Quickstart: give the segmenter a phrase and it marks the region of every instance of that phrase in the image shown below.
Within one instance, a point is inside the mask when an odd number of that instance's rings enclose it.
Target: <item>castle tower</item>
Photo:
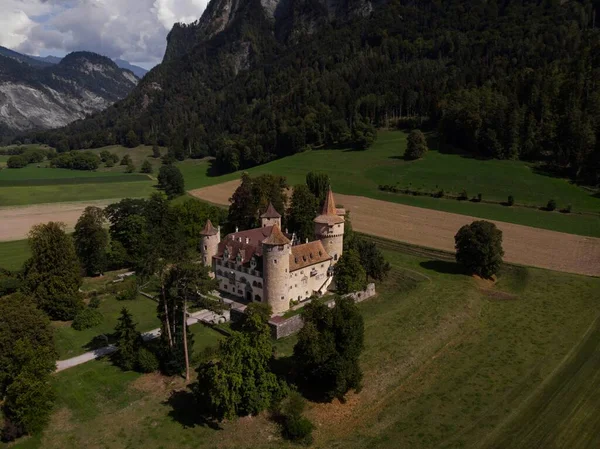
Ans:
[[[261,226],[263,227],[277,225],[281,230],[281,216],[274,207],[270,201],[269,204],[265,212],[260,216],[261,220]]]
[[[213,257],[217,254],[218,250],[218,245],[220,242],[220,234],[219,230],[215,228],[212,224],[210,220],[207,220],[204,229],[200,232],[201,238],[201,247],[202,261],[203,265],[208,267],[212,269],[212,265]]]
[[[263,296],[266,301],[271,307],[274,314],[281,314],[289,309],[288,285],[289,275],[289,263],[291,248],[289,239],[283,235],[278,225],[275,224],[272,231],[271,235],[262,241],[263,267],[264,289]]]
[[[343,216],[338,215],[332,191],[330,187],[321,214],[314,219],[315,227],[315,234],[317,239],[321,240],[325,249],[332,258],[332,264],[336,264],[343,251],[344,224],[345,220]]]

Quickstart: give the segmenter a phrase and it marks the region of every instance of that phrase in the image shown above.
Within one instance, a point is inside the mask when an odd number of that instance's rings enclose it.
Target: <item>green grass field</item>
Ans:
[[[111,168],[100,167],[97,171],[84,171],[49,168],[46,162],[40,164],[33,164],[21,169],[0,169],[0,207],[59,202],[84,201],[130,197],[148,197],[155,189],[156,181],[147,175],[138,173],[126,174],[124,166],[117,165]],[[130,154],[138,172],[144,159],[150,160],[153,166],[155,177],[161,164],[161,160],[148,157],[152,152],[150,147],[141,146],[132,150],[118,146],[100,148],[92,151],[98,153],[105,149],[118,154],[120,158],[125,154]],[[8,156],[0,156],[0,158],[8,159]]]
[[[365,350],[360,361],[364,372],[364,389],[357,395],[351,394],[345,404],[309,404],[307,415],[316,425],[314,447],[321,448],[503,448],[564,447],[580,449],[597,448],[599,435],[598,420],[600,377],[600,304],[597,300],[600,279],[519,267],[504,267],[496,285],[459,274],[450,258],[435,259],[433,253],[383,241],[385,253],[393,268],[390,277],[378,287],[379,295],[359,305],[365,319]],[[194,406],[179,379],[120,372],[105,361],[95,361],[55,375],[55,383],[59,398],[51,424],[42,436],[25,440],[14,446],[18,448],[121,448],[128,447],[163,448],[274,448],[297,447],[281,440],[277,427],[263,415],[224,423],[216,430],[193,419]],[[209,328],[200,327],[195,344],[214,345],[218,339]],[[277,342],[277,356],[284,357],[292,352],[294,337]]]
[[[479,160],[455,154],[446,154],[431,150],[422,160],[407,162],[402,159],[406,145],[406,134],[402,132],[384,132],[379,132],[377,141],[371,149],[364,151],[341,150],[314,150],[278,160],[247,170],[252,174],[272,173],[286,176],[291,185],[303,182],[306,173],[312,170],[327,172],[331,179],[334,190],[340,193],[363,196],[422,207],[583,235],[600,236],[600,216],[553,213],[531,209],[455,200],[401,195],[383,192],[378,189],[379,185],[388,184],[425,190],[443,189],[447,192],[457,192],[465,188],[471,198],[481,192],[484,200],[506,201],[509,194],[513,195],[517,203],[544,207],[551,198],[556,200],[560,209],[571,204],[574,212],[585,212],[600,213],[600,198],[564,179],[553,178],[536,172],[533,165],[518,161]],[[239,178],[240,172],[218,177],[210,177],[207,173],[209,166],[206,161],[184,161],[179,166],[186,180],[186,189],[190,190]]]
[[[11,270],[19,270],[25,261],[30,257],[31,253],[28,244],[28,240],[23,240],[6,242],[0,242],[0,267]]]

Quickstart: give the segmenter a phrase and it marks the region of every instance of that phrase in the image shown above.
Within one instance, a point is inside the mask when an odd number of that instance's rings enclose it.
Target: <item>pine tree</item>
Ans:
[[[130,370],[134,369],[138,352],[142,342],[141,335],[136,329],[136,325],[130,312],[125,308],[123,308],[116,327],[115,328],[115,337],[117,350],[114,354],[113,359],[115,364],[125,370]]]

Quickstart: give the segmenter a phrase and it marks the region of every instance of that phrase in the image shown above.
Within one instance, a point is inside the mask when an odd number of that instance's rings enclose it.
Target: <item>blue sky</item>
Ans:
[[[0,17],[0,45],[28,54],[44,56],[50,55],[61,56],[73,51],[83,50],[96,52],[114,59],[121,58],[149,69],[162,60],[166,44],[166,36],[175,22],[189,23],[199,19],[209,0],[1,0],[2,10]]]

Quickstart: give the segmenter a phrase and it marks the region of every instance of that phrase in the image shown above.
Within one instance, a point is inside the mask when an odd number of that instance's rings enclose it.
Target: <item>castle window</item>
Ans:
[[[281,300],[284,300],[284,296],[281,296]]]
[[[207,245],[204,245],[204,250],[207,250]]]
[[[263,287],[261,282],[258,282],[258,287],[261,288]]]
[[[275,264],[277,264],[277,259],[274,259],[273,262]]]
[[[217,275],[222,276],[223,274],[224,273],[220,270],[217,270]]]
[[[223,286],[225,290],[228,290],[228,286],[226,285]]]
[[[319,250],[319,256],[322,256],[322,251]]]
[[[254,300],[257,302],[261,302],[261,297],[259,295],[255,295]]]
[[[252,284],[255,288],[257,286],[257,282],[255,281],[254,280]]]
[[[334,260],[337,261],[338,260],[338,256],[336,253],[334,256]]]
[[[307,259],[306,256],[303,256],[303,260],[305,263]]]

